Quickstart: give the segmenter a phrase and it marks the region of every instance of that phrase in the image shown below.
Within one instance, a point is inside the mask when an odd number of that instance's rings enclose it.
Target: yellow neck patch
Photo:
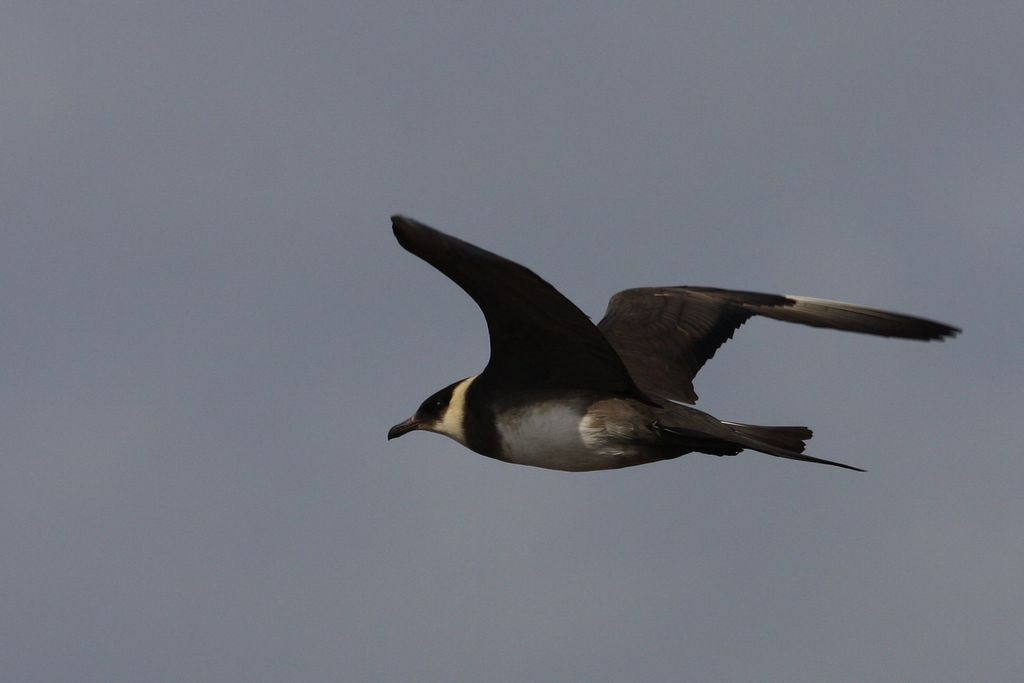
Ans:
[[[464,417],[465,413],[465,397],[467,389],[477,376],[471,376],[458,383],[453,389],[451,399],[442,417],[431,430],[445,435],[465,445]]]

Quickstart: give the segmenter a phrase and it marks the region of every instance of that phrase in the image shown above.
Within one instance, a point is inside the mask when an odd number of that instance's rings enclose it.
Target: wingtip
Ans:
[[[956,337],[963,332],[960,328],[932,321],[926,321],[930,325],[915,336],[908,335],[904,338],[926,342],[943,342]]]
[[[409,249],[417,235],[429,234],[433,230],[416,220],[400,214],[393,214],[391,218],[393,233],[398,241],[404,248]]]
[[[917,323],[917,335],[912,336],[908,335],[909,338],[927,342],[935,341],[942,342],[956,337],[962,333],[962,329],[958,327],[934,320],[921,318],[913,321]]]
[[[479,249],[454,237],[412,218],[400,214],[396,214],[391,217],[394,235],[401,246],[408,251],[432,263],[431,254],[446,253],[455,248],[477,250]]]
[[[401,214],[395,214],[391,216],[393,232],[399,237],[401,232],[415,226],[415,221]]]

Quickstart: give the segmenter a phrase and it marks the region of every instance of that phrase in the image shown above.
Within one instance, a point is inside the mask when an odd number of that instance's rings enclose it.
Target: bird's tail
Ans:
[[[806,441],[812,437],[813,431],[803,426],[765,426],[723,422],[737,437],[736,442],[748,448],[778,457],[830,465],[862,472],[866,470],[837,462],[817,458],[802,454],[806,447]]]

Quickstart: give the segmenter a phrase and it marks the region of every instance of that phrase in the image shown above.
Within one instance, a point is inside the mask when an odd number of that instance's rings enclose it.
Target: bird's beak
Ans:
[[[399,423],[390,428],[387,435],[387,439],[390,440],[401,436],[411,431],[419,429],[420,423],[413,417],[410,418]]]

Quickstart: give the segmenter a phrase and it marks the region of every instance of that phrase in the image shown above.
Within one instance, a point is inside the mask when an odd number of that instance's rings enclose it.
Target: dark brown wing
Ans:
[[[586,315],[552,286],[525,267],[405,217],[392,216],[394,235],[404,248],[428,262],[460,286],[479,305],[487,322],[491,348],[490,359],[477,384],[494,383],[502,387],[587,389],[617,393],[639,393],[619,356]]]
[[[958,329],[941,323],[836,301],[699,287],[632,288],[614,295],[598,327],[619,354],[637,385],[649,395],[690,403],[698,399],[691,382],[699,370],[748,318],[756,314],[788,322],[882,336],[922,340],[936,340],[959,333]]]

